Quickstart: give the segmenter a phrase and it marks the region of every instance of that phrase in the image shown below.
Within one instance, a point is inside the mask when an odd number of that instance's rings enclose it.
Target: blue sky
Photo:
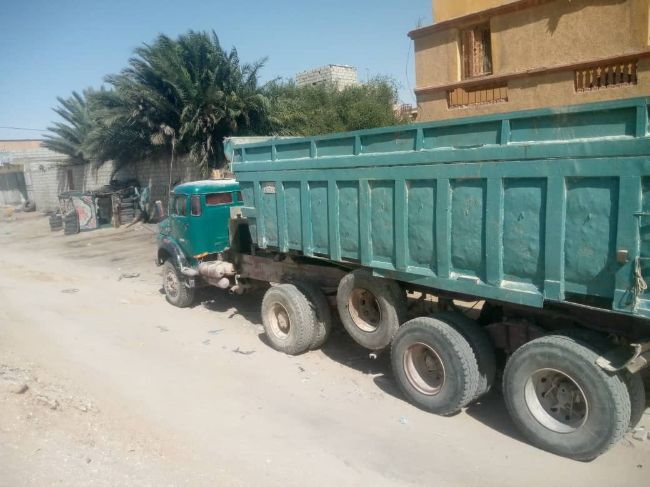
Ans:
[[[106,74],[117,72],[125,65],[134,47],[152,40],[160,33],[175,36],[188,30],[216,30],[224,47],[236,46],[243,61],[253,61],[268,55],[268,61],[262,73],[263,81],[278,77],[293,77],[297,72],[327,64],[349,64],[358,67],[360,78],[381,74],[391,75],[401,85],[400,94],[403,102],[413,102],[412,88],[414,83],[413,54],[407,34],[420,23],[427,26],[432,20],[432,0],[341,0],[319,1],[278,0],[274,1],[250,0],[231,1],[217,0],[113,0],[98,2],[75,0],[0,0],[0,126],[44,129],[57,117],[52,111],[57,96],[65,96],[89,86],[98,87]],[[0,139],[39,138],[43,132],[0,129]]]

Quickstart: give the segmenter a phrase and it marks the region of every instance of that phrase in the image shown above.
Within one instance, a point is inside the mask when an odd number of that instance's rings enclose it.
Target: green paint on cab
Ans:
[[[197,256],[222,252],[229,247],[229,229],[230,207],[242,205],[242,198],[239,185],[235,180],[210,180],[185,183],[175,187],[170,196],[169,209],[169,216],[161,225],[160,234],[172,239],[179,246],[188,262],[193,262]]]

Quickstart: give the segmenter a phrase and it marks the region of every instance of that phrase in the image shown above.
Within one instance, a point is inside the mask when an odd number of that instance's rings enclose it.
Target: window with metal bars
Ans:
[[[482,24],[461,31],[462,79],[472,78],[492,74],[492,61],[491,38],[491,33],[489,24]]]

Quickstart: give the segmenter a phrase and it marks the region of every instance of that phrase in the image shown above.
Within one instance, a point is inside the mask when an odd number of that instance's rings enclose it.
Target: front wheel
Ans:
[[[168,259],[163,266],[163,286],[167,301],[174,306],[181,308],[189,307],[193,304],[195,295],[195,289],[186,286],[183,278],[177,268]]]
[[[534,445],[553,453],[581,461],[590,461],[602,454],[622,438],[630,423],[631,403],[626,383],[621,376],[607,373],[596,365],[597,354],[593,349],[565,336],[556,335],[539,338],[520,347],[509,360],[504,371],[503,387],[506,404],[512,418],[518,428]]]

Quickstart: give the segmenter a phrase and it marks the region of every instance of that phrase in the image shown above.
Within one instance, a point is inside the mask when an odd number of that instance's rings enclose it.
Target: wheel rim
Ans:
[[[584,392],[573,378],[562,372],[552,369],[540,369],[531,375],[526,384],[524,393],[527,406],[537,421],[545,427],[557,433],[570,433],[576,431],[586,422],[589,412],[589,406]]]
[[[442,361],[437,353],[429,346],[423,343],[417,343],[410,346],[404,354],[403,365],[409,383],[419,392],[425,395],[432,396],[437,395],[445,384],[445,370]]]
[[[267,314],[267,320],[270,325],[272,333],[278,338],[284,340],[289,336],[291,329],[291,320],[288,312],[282,304],[278,303],[274,303],[269,310]]]
[[[178,296],[180,283],[176,274],[174,271],[171,270],[166,273],[164,286],[166,294],[170,297],[174,298]]]
[[[353,321],[358,328],[364,332],[371,333],[377,330],[381,321],[381,310],[378,302],[375,296],[368,290],[361,288],[355,288],[351,294],[348,303],[348,307]]]

